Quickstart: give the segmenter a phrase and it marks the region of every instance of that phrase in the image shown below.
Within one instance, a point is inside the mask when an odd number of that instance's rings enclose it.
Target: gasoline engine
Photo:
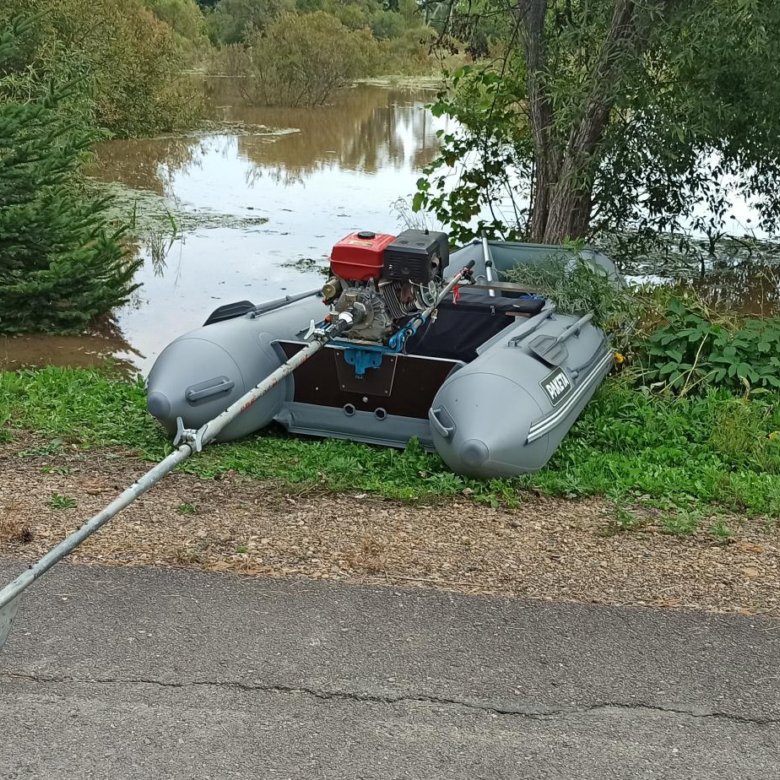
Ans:
[[[416,230],[404,230],[399,236],[362,231],[350,234],[333,247],[330,260],[330,277],[322,289],[324,302],[329,305],[335,318],[346,312],[356,314],[354,323],[347,333],[348,339],[376,344],[386,344],[402,323],[415,314],[431,306],[435,301],[442,287],[442,274],[449,261],[448,237],[445,233]]]

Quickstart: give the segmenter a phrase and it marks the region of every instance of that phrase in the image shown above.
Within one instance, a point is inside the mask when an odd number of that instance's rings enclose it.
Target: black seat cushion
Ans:
[[[457,302],[450,299],[439,304],[437,320],[426,325],[407,340],[406,353],[469,362],[477,357],[477,348],[502,330],[513,324],[515,318],[508,316],[512,313],[531,315],[539,313],[544,306],[545,300],[531,297],[514,298],[499,296],[490,297],[487,290],[460,288]]]

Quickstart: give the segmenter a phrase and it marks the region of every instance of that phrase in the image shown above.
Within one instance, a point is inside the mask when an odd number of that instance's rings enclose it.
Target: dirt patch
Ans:
[[[174,474],[118,516],[71,557],[78,563],[171,566],[269,576],[299,576],[376,584],[406,584],[482,593],[613,604],[629,604],[780,615],[780,538],[776,529],[758,521],[728,520],[735,533],[728,543],[718,543],[705,533],[685,537],[669,536],[650,525],[641,530],[610,535],[615,514],[604,500],[566,501],[527,496],[517,510],[490,509],[466,499],[414,506],[364,495],[299,494],[234,474],[209,482],[184,474]],[[149,466],[125,451],[66,451],[52,454],[32,438],[21,443],[18,438],[0,448],[0,554],[32,561],[109,502]]]

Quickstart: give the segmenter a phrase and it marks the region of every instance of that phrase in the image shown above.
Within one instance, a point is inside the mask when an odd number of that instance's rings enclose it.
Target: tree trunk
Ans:
[[[635,31],[636,0],[616,0],[611,25],[590,78],[589,90],[583,101],[581,117],[571,126],[565,146],[556,134],[552,100],[544,82],[544,74],[547,67],[544,24],[547,7],[547,0],[520,0],[516,10],[523,41],[526,62],[529,115],[535,146],[535,176],[531,222],[531,240],[546,243],[557,243],[586,236],[591,217],[593,182],[599,160],[598,149],[608,125],[615,98],[615,87],[626,52],[638,49]]]
[[[531,219],[531,236],[543,235],[548,216],[552,188],[558,176],[557,146],[554,137],[554,119],[552,101],[543,81],[546,64],[546,49],[544,33],[544,26],[547,9],[547,0],[520,0],[515,9],[518,30],[523,44],[527,68],[528,112],[535,146],[533,208]]]
[[[559,186],[552,204],[543,233],[537,238],[532,239],[548,244],[560,244],[568,240],[573,240],[583,238],[587,235],[590,221],[592,198],[589,190],[574,190],[570,188],[563,188]]]

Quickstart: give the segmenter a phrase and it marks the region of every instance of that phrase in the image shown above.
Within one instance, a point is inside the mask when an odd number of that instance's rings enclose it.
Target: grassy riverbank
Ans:
[[[474,481],[451,474],[437,456],[425,453],[414,443],[404,452],[339,441],[304,440],[277,433],[210,448],[186,464],[183,469],[206,480],[232,472],[294,488],[369,494],[403,500],[429,500],[466,494],[472,501],[511,507],[523,502],[529,491],[563,497],[606,496],[616,508],[611,531],[634,530],[651,525],[669,533],[684,534],[700,529],[727,538],[736,515],[780,518],[780,396],[766,393],[744,400],[719,391],[696,398],[655,397],[627,386],[619,377],[613,377],[602,387],[547,468],[537,474],[512,480]],[[44,436],[52,456],[67,448],[131,447],[144,459],[158,459],[171,448],[169,442],[145,410],[144,387],[112,378],[110,373],[84,369],[45,368],[37,371],[0,373],[0,433],[7,441],[28,431]],[[41,454],[40,442],[32,454]]]

